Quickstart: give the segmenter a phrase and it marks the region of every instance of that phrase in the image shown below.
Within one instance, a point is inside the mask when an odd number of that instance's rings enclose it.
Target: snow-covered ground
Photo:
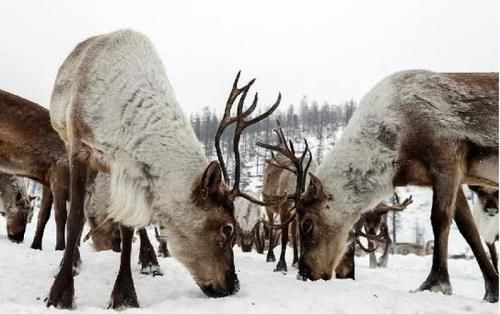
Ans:
[[[160,263],[165,276],[153,278],[139,273],[139,265],[133,262],[133,275],[141,309],[128,309],[127,313],[320,313],[498,313],[498,304],[490,304],[482,301],[484,290],[483,280],[475,260],[449,260],[451,279],[455,295],[449,296],[428,292],[420,293],[411,293],[427,276],[431,263],[431,257],[401,256],[390,256],[388,269],[369,269],[367,257],[357,259],[356,280],[337,280],[313,282],[303,282],[295,279],[296,269],[291,269],[288,274],[273,273],[274,263],[265,263],[265,256],[254,253],[246,254],[235,248],[235,262],[242,289],[235,295],[220,299],[209,299],[201,292],[182,265],[173,258],[161,258]],[[25,243],[17,245],[8,241],[5,229],[5,220],[0,217],[0,313],[63,313],[55,308],[46,309],[43,300],[47,294],[63,253],[55,252],[54,229],[52,218],[47,227],[44,242],[44,251],[35,251],[28,248],[35,229],[35,223],[29,225]],[[111,252],[94,252],[86,242],[82,247],[83,264],[80,273],[76,278],[76,309],[72,313],[110,313],[106,308],[119,264],[119,254]],[[139,245],[138,240],[134,244],[133,259],[137,261]]]

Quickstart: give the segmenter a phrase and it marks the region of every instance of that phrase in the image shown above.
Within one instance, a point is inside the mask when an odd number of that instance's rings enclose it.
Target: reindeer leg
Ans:
[[[369,268],[373,269],[378,267],[377,262],[377,258],[375,252],[370,252],[369,255]],[[373,250],[374,249],[374,245],[373,241],[369,240],[368,241],[368,247],[369,251]]]
[[[485,293],[484,300],[491,302],[498,302],[499,291],[498,290],[498,274],[489,259],[485,251],[466,199],[461,187],[457,193],[456,206],[456,210],[454,218],[459,230],[471,248],[482,272],[485,283]]]
[[[263,254],[264,252],[264,245],[262,235],[262,226],[258,226],[254,231],[254,241],[257,253],[259,254]]]
[[[489,250],[491,259],[494,267],[498,274],[498,256],[496,250],[495,244],[494,242],[492,243],[486,243],[487,246]]]
[[[73,256],[79,240],[84,224],[84,213],[83,209],[84,205],[86,186],[86,175],[87,167],[84,161],[78,156],[79,150],[75,150],[70,153],[71,172],[70,170],[71,205],[68,218],[67,231],[67,244],[64,253],[63,262],[50,290],[49,295],[46,302],[47,306],[53,306],[63,308],[71,308],[73,304],[74,290],[73,267]]]
[[[139,307],[131,272],[131,265],[130,261],[131,257],[131,251],[134,229],[120,225],[120,229],[122,241],[122,248],[120,266],[111,296],[109,308],[118,309],[123,309],[131,307]]]
[[[389,250],[392,244],[392,241],[388,235],[387,234],[387,239],[385,242],[385,246],[383,255],[380,258],[378,264],[379,267],[386,268],[388,263],[389,254]]]
[[[273,245],[274,241],[274,232],[273,228],[269,228],[269,244],[268,251],[267,255],[266,262],[275,262],[276,260],[273,249],[274,249]],[[270,223],[274,223],[274,212],[273,214],[270,210],[266,210],[268,218]]]
[[[298,254],[298,235],[297,222],[295,221],[294,220],[291,224],[292,241],[293,247],[293,256],[292,267],[297,268],[298,268],[298,263],[299,259]]]
[[[447,168],[443,168],[446,172],[440,172],[438,168],[434,168],[433,200],[431,216],[431,220],[433,229],[435,246],[434,246],[432,267],[430,273],[427,278],[417,290],[419,291],[426,290],[437,292],[441,292],[448,295],[452,295],[452,287],[450,283],[447,265],[448,239],[449,232],[455,206],[456,195],[461,181],[458,172],[458,166],[454,169],[455,164],[449,163]]]
[[[280,271],[285,273],[286,271],[287,273],[286,256],[286,249],[288,241],[289,232],[288,225],[285,225],[282,230],[281,239],[281,251],[280,258],[274,270],[276,272]],[[281,223],[285,222],[288,218],[288,216],[283,210],[280,215],[280,219]]]
[[[148,237],[147,232],[145,228],[140,228],[138,232],[140,236],[140,246],[139,261],[142,266],[141,271],[142,274],[152,274],[154,278],[154,276],[162,276],[163,274],[158,263],[155,251]]]
[[[168,249],[167,242],[167,240],[163,238],[161,238],[157,227],[154,227],[156,240],[159,242],[158,255],[158,256],[163,257],[170,257],[171,255]]]
[[[52,193],[49,187],[44,185],[42,189],[42,197],[40,209],[38,216],[37,225],[35,235],[32,243],[30,248],[41,250],[42,248],[42,240],[45,227],[49,219],[53,200]]]
[[[53,187],[54,203],[55,214],[56,228],[56,250],[64,250],[65,246],[65,227],[67,218],[66,203],[67,196],[67,192],[62,190],[62,189],[57,187]]]

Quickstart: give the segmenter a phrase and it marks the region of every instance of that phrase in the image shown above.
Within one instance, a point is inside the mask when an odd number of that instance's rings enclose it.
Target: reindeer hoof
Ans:
[[[38,250],[42,250],[42,246],[41,243],[37,242],[33,242],[31,245],[31,249]]]
[[[55,250],[58,251],[58,250],[62,251],[65,250],[65,243],[60,244],[59,242],[58,244],[56,244]]]
[[[276,266],[276,269],[275,267],[274,272],[279,272],[286,273],[287,271],[287,267],[286,262],[280,260]]]
[[[62,276],[58,275],[55,280],[51,288],[49,295],[45,300],[47,307],[53,306],[57,308],[66,309],[71,309],[73,306],[74,289],[73,278],[71,275],[68,280]]]
[[[166,247],[167,246],[160,245],[158,249],[158,256],[161,257],[165,257],[163,258],[170,257],[171,257],[171,255],[169,251]]]
[[[438,274],[434,275],[434,273],[431,273],[428,277],[416,291],[424,291],[426,290],[434,292],[440,292],[446,295],[452,295],[452,287],[450,283],[447,275],[445,276],[441,276]]]
[[[275,262],[276,260],[275,256],[273,255],[270,256],[269,254],[266,259],[266,262]]]
[[[133,282],[131,277],[119,273],[114,285],[111,296],[110,302],[108,307],[117,310],[122,310],[128,308],[138,308],[139,306],[135,289]]]
[[[135,291],[131,291],[133,293],[114,290],[113,291],[109,305],[107,309],[111,308],[117,310],[124,310],[128,308],[139,308],[139,305],[137,300],[137,296],[135,295]]]
[[[486,287],[486,290],[483,300],[488,302],[491,303],[498,303],[499,298],[498,281],[498,280],[494,283],[488,283]]]
[[[141,274],[150,275],[154,276],[152,277],[159,276],[163,276],[163,273],[160,268],[159,265],[146,265],[148,266],[143,266],[141,270]]]
[[[154,276],[162,276],[163,274],[160,269],[158,261],[156,257],[156,255],[153,249],[151,247],[151,250],[141,250],[140,253],[139,258],[139,262],[142,266],[141,270],[141,274],[145,274],[147,275],[151,274]]]
[[[292,264],[292,267],[296,269],[298,269],[299,268],[298,263],[298,261],[294,261]]]

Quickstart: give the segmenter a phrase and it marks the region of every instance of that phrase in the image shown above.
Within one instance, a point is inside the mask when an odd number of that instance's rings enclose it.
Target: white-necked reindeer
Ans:
[[[219,161],[208,162],[188,120],[177,101],[160,59],[148,38],[137,32],[126,30],[90,38],[78,45],[64,62],[58,73],[50,104],[52,124],[66,143],[70,160],[71,206],[68,221],[67,245],[62,266],[51,288],[47,304],[71,308],[74,292],[71,265],[72,254],[83,226],[83,208],[86,176],[89,168],[111,173],[111,205],[108,212],[110,218],[127,226],[140,227],[154,222],[160,225],[161,231],[170,241],[172,253],[185,265],[204,293],[212,298],[230,295],[238,291],[239,283],[235,272],[232,247],[235,227],[233,200],[238,196],[254,200],[239,190],[240,174],[239,139],[243,130],[270,115],[279,105],[281,96],[270,109],[256,118],[246,120],[257,106],[257,94],[248,110],[243,110],[243,102],[253,81],[241,88],[237,88],[238,74],[227,102],[224,116],[217,132],[215,140]],[[121,265],[112,294],[112,307],[138,306],[130,270],[130,248],[133,229],[123,227]],[[232,123],[236,124],[234,144],[236,166],[234,184],[231,190],[227,187],[228,178],[221,155],[219,141],[224,129]],[[236,117],[230,117],[231,107],[240,94]]]
[[[494,266],[498,273],[498,259],[495,244],[499,239],[499,228],[498,189],[494,189],[475,186],[468,187],[477,194],[477,202],[475,202],[473,210],[473,216],[480,234],[489,249],[491,259]]]
[[[244,198],[237,198],[234,203],[235,211],[235,215],[239,230],[238,241],[243,252],[250,252],[254,245],[257,252],[262,254],[264,249],[264,227],[265,211],[263,207]],[[260,199],[260,196],[254,192],[249,192],[247,193],[256,199]]]
[[[432,187],[434,192],[431,218],[435,242],[432,268],[428,277],[418,290],[440,291],[446,294],[452,293],[447,267],[448,236],[451,222],[453,218],[475,254],[485,279],[486,292],[484,299],[491,302],[498,302],[498,275],[488,259],[473,221],[470,211],[464,211],[462,206],[455,211],[456,196],[461,184],[473,184],[498,188],[498,73],[438,73],[416,70],[396,73],[379,82],[363,99],[340,140],[326,156],[314,174],[297,208],[297,214],[301,229],[301,255],[299,263],[299,277],[305,279],[329,279],[342,256],[350,229],[363,212],[373,207],[383,199],[393,193],[395,186],[415,185]]]
[[[86,219],[91,229],[92,246],[97,251],[113,249],[116,253],[121,251],[121,239],[119,223],[114,222],[111,220],[107,220],[106,210],[109,206],[110,200],[110,178],[108,174],[102,173],[91,173],[87,178],[87,182],[86,197],[84,209]],[[150,241],[145,228],[138,229],[140,240],[139,262],[141,263],[141,274],[162,275],[154,249]]]

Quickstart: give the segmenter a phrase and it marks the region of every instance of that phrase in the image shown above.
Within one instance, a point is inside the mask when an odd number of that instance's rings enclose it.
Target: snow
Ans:
[[[411,293],[427,276],[431,263],[431,256],[422,257],[412,256],[390,256],[388,269],[368,269],[368,257],[357,258],[356,280],[338,280],[311,282],[303,282],[295,279],[296,270],[290,267],[289,274],[273,273],[274,263],[265,263],[265,256],[254,253],[243,253],[235,246],[235,262],[242,289],[235,295],[219,299],[210,299],[203,295],[183,266],[173,258],[159,258],[164,277],[153,277],[141,275],[138,263],[139,240],[133,245],[133,275],[141,309],[129,309],[125,313],[267,313],[368,313],[498,313],[498,304],[490,304],[482,301],[484,286],[481,274],[475,260],[449,260],[450,275],[455,294],[451,296],[428,292]],[[29,224],[24,244],[12,244],[6,237],[5,220],[0,218],[0,292],[0,313],[67,313],[53,308],[47,309],[43,303],[58,268],[63,252],[55,252],[55,230],[52,218],[47,226],[43,252],[29,249],[36,223]],[[79,275],[75,278],[76,308],[72,313],[110,313],[106,308],[119,265],[119,254],[111,252],[94,252],[88,243],[83,243],[81,248],[83,263]],[[157,245],[152,232],[150,234],[153,244]]]

